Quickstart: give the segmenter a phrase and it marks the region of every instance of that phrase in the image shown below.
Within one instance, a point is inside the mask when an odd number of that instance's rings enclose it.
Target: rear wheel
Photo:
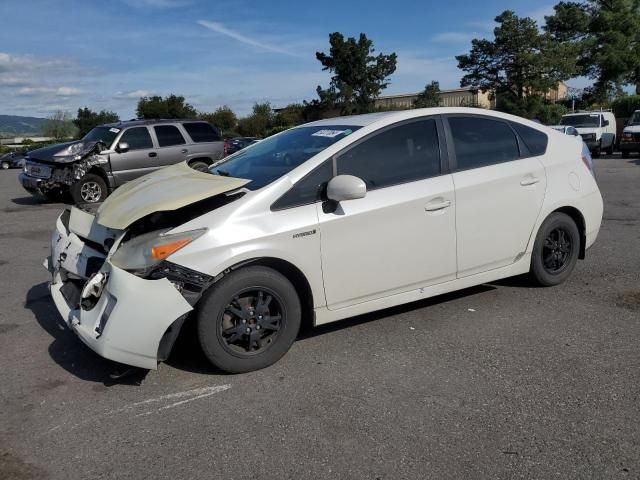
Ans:
[[[189,164],[192,169],[202,172],[206,172],[208,170],[209,164],[204,161],[194,161]]]
[[[10,166],[9,162],[3,161],[1,164],[1,168],[5,170],[10,168]]]
[[[543,286],[551,286],[560,284],[568,278],[574,268],[578,258],[580,249],[580,236],[578,228],[572,218],[562,212],[554,212],[543,223],[539,230],[535,240],[532,254],[530,274],[534,282]]]
[[[269,268],[256,266],[244,268],[233,272],[218,282],[203,298],[197,312],[198,335],[204,354],[214,366],[231,373],[241,373],[264,368],[276,362],[287,352],[297,336],[301,321],[301,306],[296,290],[288,279],[276,271]]]
[[[614,139],[611,144],[606,150],[606,153],[609,155],[613,155],[614,153],[614,151],[615,139]]]
[[[97,203],[105,200],[108,194],[106,182],[98,174],[89,173],[72,185],[71,190],[72,198],[76,204]]]

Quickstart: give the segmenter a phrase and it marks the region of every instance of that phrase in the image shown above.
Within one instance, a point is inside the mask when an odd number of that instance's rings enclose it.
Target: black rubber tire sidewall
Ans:
[[[206,162],[202,161],[194,161],[189,164],[189,166],[193,169],[197,171],[206,172],[209,166]]]
[[[75,204],[84,204],[89,203],[82,199],[81,192],[82,185],[88,182],[96,182],[100,186],[101,190],[101,196],[99,200],[91,203],[98,203],[104,201],[108,195],[108,188],[106,183],[103,178],[98,175],[91,173],[84,176],[79,180],[74,183],[71,188],[71,192],[72,198]]]
[[[542,224],[537,234],[534,244],[532,254],[530,275],[535,283],[542,286],[552,286],[557,285],[565,281],[571,274],[578,260],[581,244],[580,234],[577,226],[571,217],[566,214],[559,212],[554,212]],[[570,235],[573,246],[567,267],[556,275],[546,271],[543,264],[543,244],[549,233],[557,227],[563,227]]]
[[[204,354],[213,365],[222,370],[231,373],[242,373],[261,369],[273,364],[285,355],[295,340],[299,330],[301,321],[301,310],[300,301],[294,287],[288,279],[278,272],[270,268],[259,266],[249,266],[235,271],[224,277],[208,291],[198,304],[196,315],[198,337]],[[283,320],[281,329],[273,344],[263,352],[250,357],[242,357],[231,354],[222,344],[218,332],[219,314],[238,291],[250,287],[261,287],[269,288],[277,293],[282,302]]]

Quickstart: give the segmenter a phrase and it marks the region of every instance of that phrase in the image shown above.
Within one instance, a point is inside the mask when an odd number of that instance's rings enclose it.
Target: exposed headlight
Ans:
[[[84,146],[82,143],[75,143],[66,147],[58,152],[53,156],[58,157],[63,157],[76,155],[83,150]]]
[[[121,245],[112,256],[110,260],[113,264],[120,268],[127,270],[140,270],[144,271],[158,264],[205,233],[207,229],[200,229],[191,231],[173,234],[167,234],[168,229],[148,233],[137,237]]]

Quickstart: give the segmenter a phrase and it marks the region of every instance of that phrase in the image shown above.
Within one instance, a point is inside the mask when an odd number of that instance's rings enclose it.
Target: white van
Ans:
[[[636,110],[626,124],[624,128],[619,147],[622,153],[623,158],[628,158],[631,152],[640,152],[640,110]]]
[[[560,125],[575,127],[594,157],[599,156],[601,151],[605,151],[609,155],[613,154],[616,141],[616,120],[614,114],[610,111],[596,111],[592,112],[578,112],[565,115],[561,118]]]

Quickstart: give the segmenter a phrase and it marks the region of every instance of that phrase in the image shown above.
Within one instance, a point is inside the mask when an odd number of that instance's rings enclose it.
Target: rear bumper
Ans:
[[[110,232],[96,224],[91,214],[73,208],[66,223],[61,214],[56,224],[56,231],[53,236],[51,256],[44,263],[52,276],[50,291],[55,305],[67,325],[86,345],[104,358],[130,365],[148,369],[157,369],[159,351],[164,335],[172,333],[171,328],[175,321],[180,325],[192,307],[168,279],[150,280],[140,278],[111,264],[105,254],[87,245],[82,238],[82,234],[94,235],[93,241],[100,239],[101,233]],[[80,305],[81,291],[97,272],[107,276],[100,293],[92,297],[86,306]],[[98,256],[102,255],[102,264],[92,273],[87,259]]]

